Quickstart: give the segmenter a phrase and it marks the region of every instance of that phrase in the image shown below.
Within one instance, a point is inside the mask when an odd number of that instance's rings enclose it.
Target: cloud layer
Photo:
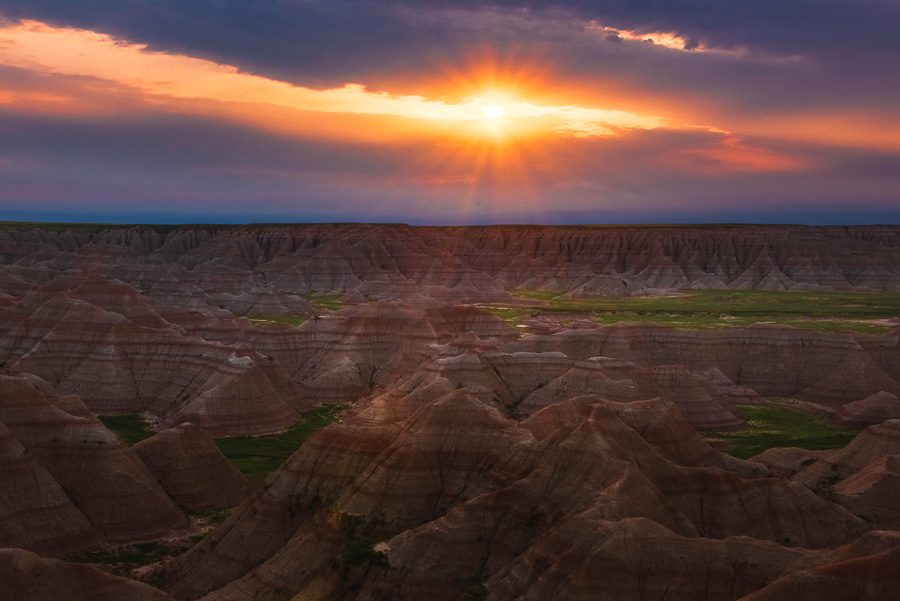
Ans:
[[[7,0],[0,9],[0,217],[85,217],[167,221],[307,219],[395,220],[415,222],[582,221],[707,221],[900,222],[900,78],[895,66],[900,54],[900,4],[892,0],[857,2],[825,0],[562,2],[392,2],[282,0],[268,3],[124,0],[115,4]],[[496,123],[484,121],[481,106],[501,102],[507,115]]]

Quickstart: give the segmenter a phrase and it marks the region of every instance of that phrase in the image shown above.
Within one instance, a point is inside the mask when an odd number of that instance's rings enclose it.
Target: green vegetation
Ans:
[[[534,310],[529,310],[506,307],[482,307],[486,310],[507,322],[514,327],[518,327],[524,318],[535,312]]]
[[[379,542],[375,538],[366,536],[359,538],[351,538],[346,542],[342,551],[338,557],[339,565],[346,570],[350,568],[366,568],[370,566],[375,566],[385,568],[391,567],[386,554],[380,551],[375,550],[375,545]]]
[[[301,295],[306,299],[316,308],[319,309],[338,311],[344,308],[345,304],[342,300],[343,295],[340,293],[321,293],[309,292]]]
[[[127,576],[133,569],[166,560],[184,552],[202,539],[204,535],[196,535],[176,541],[154,541],[137,543],[118,548],[110,551],[99,551],[86,554],[72,560],[79,563],[104,564],[110,566],[116,575]]]
[[[348,514],[332,508],[329,518],[329,523],[340,530],[343,535],[344,541],[343,547],[338,555],[332,561],[332,566],[341,570],[345,577],[351,570],[360,569],[378,568],[387,569],[390,565],[388,557],[379,546],[379,542],[385,540],[384,533],[380,532],[381,520],[377,518],[370,520],[359,514]]]
[[[341,293],[321,293],[309,292],[302,295],[316,309],[322,310],[339,311],[345,307]],[[300,325],[306,321],[307,317],[303,315],[247,315],[246,318],[252,323],[272,323],[283,324],[295,327]]]
[[[306,319],[306,317],[301,315],[248,315],[247,318],[251,323],[274,323],[283,324],[295,327],[303,323]]]
[[[340,405],[330,405],[316,408],[304,414],[298,422],[288,430],[276,434],[259,436],[242,436],[219,438],[215,440],[219,449],[234,466],[251,479],[262,480],[279,467],[283,461],[299,448],[312,434],[336,420],[347,407]]]
[[[103,424],[127,444],[130,446],[150,437],[154,435],[147,422],[139,413],[131,413],[119,415],[102,415],[98,417]]]
[[[233,509],[231,508],[224,509],[210,510],[209,511],[193,513],[191,514],[192,520],[197,526],[206,527],[217,525],[225,521],[230,515]]]
[[[675,296],[652,296],[617,298],[599,297],[572,300],[561,298],[565,292],[535,290],[510,290],[512,294],[535,302],[534,310],[549,312],[589,312],[602,324],[629,322],[647,322],[675,327],[694,328],[741,326],[757,324],[775,324],[827,331],[848,331],[863,334],[882,334],[890,331],[890,326],[872,321],[900,316],[900,293],[820,292],[788,292],[749,290],[698,290]],[[526,309],[494,308],[493,313],[525,314]]]
[[[783,406],[765,405],[767,406],[740,406],[740,410],[747,418],[751,427],[741,431],[718,433],[711,436],[730,442],[733,446],[732,455],[744,459],[755,456],[770,448],[781,447],[798,447],[811,450],[834,449],[843,448],[856,436],[857,432],[834,427],[820,419]]]

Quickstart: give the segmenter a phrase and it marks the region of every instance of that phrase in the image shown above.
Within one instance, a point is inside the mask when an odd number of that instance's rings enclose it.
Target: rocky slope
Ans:
[[[153,478],[137,455],[95,418],[70,413],[59,405],[78,403],[75,399],[59,400],[51,394],[38,390],[29,378],[0,375],[0,421],[14,440],[10,452],[17,455],[17,444],[24,449],[26,458],[43,468],[57,486],[46,486],[55,495],[57,490],[65,491],[66,502],[61,504],[60,511],[73,505],[92,527],[92,534],[112,543],[155,538],[188,525],[186,518]],[[0,544],[9,547],[10,541],[3,540]],[[27,544],[33,548],[41,548],[41,544]],[[81,523],[80,519],[72,519],[73,524]],[[92,540],[90,535],[84,537],[86,541]]]
[[[556,579],[586,591],[609,574],[588,570],[580,583],[575,574],[608,540],[610,556],[618,555],[622,538],[635,538],[633,554],[623,559],[619,571],[640,570],[641,545],[650,545],[671,564],[647,558],[648,586],[664,588],[691,575],[676,568],[685,553],[696,554],[697,570],[704,564],[722,595],[750,591],[795,566],[813,564],[817,554],[792,548],[815,549],[850,542],[867,528],[863,521],[797,483],[735,474],[732,464],[707,446],[671,404],[660,401],[616,403],[591,395],[551,405],[523,422],[511,420],[465,391],[439,380],[423,379],[417,386],[374,398],[356,413],[314,437],[286,463],[270,488],[238,511],[215,534],[169,567],[167,588],[177,598],[244,599],[258,595],[276,598],[381,598],[391,590],[394,598],[461,599],[471,586],[483,587],[489,599],[542,597],[541,589]],[[740,575],[748,580],[735,585],[735,567],[745,561],[763,570]],[[563,562],[547,562],[565,551],[572,555]],[[770,558],[765,568],[749,556]],[[657,568],[663,575],[657,580],[649,576]],[[317,557],[298,563],[296,557]],[[554,577],[546,570],[563,570]]]
[[[900,227],[817,228],[756,226],[609,228],[545,227],[426,228],[348,225],[144,227],[58,230],[0,228],[0,548],[0,589],[22,598],[53,599],[54,591],[69,590],[70,598],[227,601],[432,599],[436,601],[683,599],[886,598],[896,594],[900,434],[896,399],[900,391],[900,347],[896,330],[879,337],[774,326],[686,329],[643,324],[603,326],[588,318],[525,331],[470,303],[517,300],[506,291],[517,287],[568,291],[568,296],[658,293],[687,288],[900,291]],[[746,427],[740,406],[767,403],[766,397],[791,397],[836,422],[865,429],[843,450],[772,449],[748,462],[717,452],[700,433]],[[166,592],[80,565],[42,558],[22,549],[70,559],[87,551],[189,531],[186,514],[237,505],[228,518],[185,554],[139,572]],[[322,403],[349,407],[339,420],[306,440],[262,486],[252,487],[220,454],[212,437],[276,433],[294,425],[302,412]],[[129,449],[95,416],[133,412],[153,416],[155,435]]]
[[[94,567],[39,557],[33,553],[19,549],[0,549],[0,587],[5,599],[36,601],[58,601],[62,599],[71,601],[174,601],[168,595],[148,585],[128,579],[114,576]]]
[[[543,227],[417,228],[401,225],[324,224],[320,225],[248,226],[116,227],[101,231],[73,228],[67,232],[37,229],[4,229],[0,234],[4,279],[14,297],[35,282],[41,283],[68,269],[90,267],[108,277],[119,278],[167,305],[194,307],[213,304],[243,314],[262,302],[268,310],[284,307],[297,314],[307,307],[296,292],[342,290],[361,295],[401,298],[409,293],[454,302],[503,296],[506,289],[517,287],[573,290],[577,293],[631,294],[660,289],[697,288],[824,289],[900,290],[900,228],[887,226],[831,227],[769,226],[651,227]]]
[[[182,507],[193,512],[199,512],[234,507],[250,493],[250,486],[244,476],[231,465],[219,451],[210,435],[199,427],[189,423],[185,423],[160,432],[150,438],[136,444],[133,449],[168,494]]]
[[[800,398],[835,407],[864,398],[880,391],[892,393],[900,392],[900,348],[895,335],[874,337],[766,326],[696,329],[691,330],[639,324],[628,324],[565,331],[550,335],[532,335],[506,345],[502,349],[511,352],[558,351],[575,358],[610,357],[647,366],[681,365],[692,371],[720,374],[733,384],[752,389],[763,396]]]
[[[296,421],[299,410],[305,407],[299,390],[280,365],[254,351],[187,336],[181,329],[162,319],[139,294],[125,284],[114,284],[116,294],[107,294],[111,284],[92,276],[86,280],[55,281],[32,291],[5,311],[0,320],[0,362],[4,369],[32,373],[51,383],[59,393],[79,395],[93,413],[106,414],[145,411],[158,415],[168,426],[191,420],[217,434],[252,434],[285,428]],[[108,306],[95,305],[110,296],[116,297]],[[103,295],[84,294],[103,286]],[[256,399],[247,407],[248,397]]]

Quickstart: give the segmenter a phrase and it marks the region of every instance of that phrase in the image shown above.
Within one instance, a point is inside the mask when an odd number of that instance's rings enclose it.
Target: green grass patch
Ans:
[[[859,432],[835,427],[816,417],[782,406],[764,405],[766,406],[739,406],[740,410],[748,420],[751,427],[747,429],[733,432],[715,433],[712,437],[730,442],[733,446],[732,455],[744,459],[755,456],[770,448],[783,447],[798,447],[811,450],[824,450],[844,448]]]
[[[751,290],[698,290],[675,296],[649,296],[618,298],[598,297],[572,300],[561,298],[564,292],[537,290],[511,290],[510,293],[522,298],[536,301],[535,310],[547,312],[589,312],[602,324],[638,322],[688,328],[730,327],[760,324],[788,325],[795,327],[825,331],[844,331],[865,334],[883,334],[891,331],[891,326],[872,322],[900,316],[900,293],[820,292],[786,292]]]
[[[506,307],[490,307],[486,306],[481,308],[495,315],[515,327],[519,326],[524,319],[536,311],[529,309],[530,310]]]
[[[294,327],[298,326],[306,320],[306,317],[302,315],[248,315],[247,318],[251,323],[275,323],[288,325]]]
[[[130,413],[119,415],[102,415],[98,416],[101,422],[127,444],[131,446],[156,434],[150,428],[146,420],[138,413]]]
[[[204,537],[200,535],[196,535],[179,541],[170,542],[166,541],[154,541],[137,543],[121,547],[111,551],[101,551],[89,553],[73,559],[72,561],[80,563],[103,564],[111,566],[113,573],[126,577],[133,569],[169,559],[186,551]]]
[[[338,311],[344,308],[345,304],[342,299],[343,295],[340,293],[321,293],[309,292],[301,295],[312,304],[314,308],[327,310]]]
[[[363,537],[361,538],[351,538],[347,540],[338,558],[339,565],[346,570],[356,568],[366,568],[372,566],[383,568],[389,568],[390,564],[386,554],[375,550],[375,546],[379,540],[373,537]]]
[[[226,508],[193,513],[191,515],[193,521],[202,526],[210,526],[217,525],[225,521],[230,515],[234,508]]]
[[[316,408],[303,414],[299,421],[286,431],[275,434],[259,436],[242,436],[218,438],[216,442],[219,449],[232,464],[249,478],[257,481],[263,480],[273,472],[315,432],[338,419],[339,415],[347,408],[342,405],[329,405]]]

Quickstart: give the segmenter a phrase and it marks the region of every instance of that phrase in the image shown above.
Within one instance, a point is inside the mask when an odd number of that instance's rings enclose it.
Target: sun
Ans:
[[[506,112],[505,107],[499,104],[487,104],[481,107],[481,111],[485,118],[492,120],[497,120],[504,116]]]

